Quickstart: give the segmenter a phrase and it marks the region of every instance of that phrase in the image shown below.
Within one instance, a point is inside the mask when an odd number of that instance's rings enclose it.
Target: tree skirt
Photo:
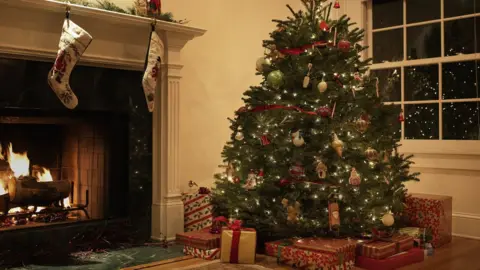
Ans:
[[[241,270],[246,269],[244,270],[257,269],[271,269],[262,266],[256,265],[234,264],[221,263],[219,260],[213,260],[215,261],[211,261],[203,263],[198,265],[181,268],[178,268],[178,270],[209,270],[213,269],[218,270],[218,269],[229,270]]]

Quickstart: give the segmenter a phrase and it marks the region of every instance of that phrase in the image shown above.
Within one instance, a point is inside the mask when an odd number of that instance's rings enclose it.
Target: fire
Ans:
[[[15,177],[18,178],[22,176],[29,176],[30,172],[29,170],[30,166],[30,161],[27,156],[27,152],[21,153],[15,153],[14,154],[12,145],[10,142],[8,149],[9,147],[7,154],[7,160],[11,169],[12,170]]]
[[[11,214],[16,213],[20,213],[24,212],[24,209],[20,207],[17,207],[9,209],[8,213]]]
[[[42,168],[43,172],[37,171],[35,177],[36,177],[38,182],[52,182],[53,180],[50,170],[46,169],[47,168]]]
[[[8,193],[7,189],[5,187],[5,183],[2,178],[1,180],[0,178],[0,195],[3,195]]]
[[[65,208],[71,207],[70,202],[70,198],[68,197],[64,199],[63,200],[63,204]]]

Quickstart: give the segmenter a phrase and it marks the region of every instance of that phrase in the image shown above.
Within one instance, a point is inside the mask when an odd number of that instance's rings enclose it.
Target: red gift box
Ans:
[[[377,240],[370,240],[366,241],[358,240],[356,254],[359,256],[363,256],[375,259],[383,259],[389,257],[398,253],[410,250],[414,245],[414,238],[410,236],[406,235],[394,235],[393,237]]]
[[[409,250],[409,251],[397,254],[388,258],[379,260],[362,256],[358,256],[356,259],[356,266],[368,270],[391,270],[395,269],[416,263],[423,262],[424,260],[424,250],[417,248],[413,248]]]
[[[447,196],[420,194],[412,194],[406,198],[406,206],[405,213],[410,223],[410,226],[416,227],[429,228],[432,233],[432,245],[437,248],[452,241],[452,197]]]
[[[212,215],[213,207],[211,203],[211,199],[210,194],[182,194],[182,199],[184,206],[184,228],[185,232],[193,231],[197,231],[211,226],[213,221]]]
[[[355,260],[355,251],[356,241],[352,240],[334,239],[308,238],[310,239],[286,240],[270,242],[265,243],[266,251],[267,255],[277,257],[277,262],[303,269],[317,269],[330,270],[343,269],[347,270],[353,268]]]
[[[200,249],[207,250],[215,249],[220,247],[220,234],[211,234],[208,229],[204,229],[200,231],[188,232],[180,233],[176,235],[176,242],[183,245],[191,247]]]

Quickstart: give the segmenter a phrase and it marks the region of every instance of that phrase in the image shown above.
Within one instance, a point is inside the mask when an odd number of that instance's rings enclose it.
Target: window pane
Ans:
[[[479,103],[475,102],[470,102],[466,103],[443,103],[443,138],[449,140],[447,139],[456,140],[479,140],[479,117],[480,119],[479,110]]]
[[[373,9],[372,13],[373,15],[373,29],[389,27],[403,24],[403,0],[373,0]]]
[[[394,128],[393,137],[397,139],[401,139],[402,132],[401,127],[402,129],[401,122],[399,121],[394,121],[393,124]],[[399,108],[399,111],[401,106],[401,105],[393,105]]]
[[[441,40],[440,23],[434,23],[436,24],[422,25],[423,26],[409,27],[407,29],[407,47],[408,59],[417,59],[437,57],[441,56]]]
[[[453,99],[474,98],[478,98],[477,87],[477,78],[476,74],[477,64],[475,61],[470,61],[466,62],[462,62],[444,63],[442,69],[442,77],[443,81],[442,98],[445,99]]]
[[[447,19],[447,17],[451,17],[469,14],[471,14],[475,12],[475,1],[476,1],[478,5],[480,1],[476,0],[444,0],[444,15]]]
[[[407,23],[412,23],[431,20],[440,19],[440,8],[441,0],[407,0]]]
[[[403,61],[403,29],[396,29],[394,30],[384,31],[373,33],[373,62],[376,63],[388,62],[399,61]]]
[[[379,86],[380,92],[385,101],[390,101],[392,102],[397,101],[401,101],[401,72],[400,67],[396,69],[392,69],[376,70],[371,72],[372,76],[379,78]]]
[[[424,100],[433,100],[438,99],[438,84],[439,80],[438,75],[438,65],[432,65],[426,66],[405,67],[405,101]]]
[[[405,105],[405,139],[438,139],[438,114],[439,104],[416,104],[414,105]]]
[[[445,22],[445,55],[450,56],[460,54],[469,54],[475,52],[475,31],[474,18],[467,18],[469,19],[454,20]]]

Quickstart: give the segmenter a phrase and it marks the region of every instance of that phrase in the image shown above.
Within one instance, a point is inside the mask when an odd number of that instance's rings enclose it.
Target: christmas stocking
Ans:
[[[153,112],[155,103],[155,95],[157,84],[161,79],[161,74],[160,69],[163,56],[163,44],[154,29],[152,29],[149,45],[148,52],[145,65],[146,66],[142,82],[143,88],[147,103],[148,109],[151,112]]]
[[[50,71],[48,77],[48,83],[57,96],[65,106],[70,109],[74,109],[78,104],[78,99],[70,87],[69,82],[70,74],[78,61],[90,44],[92,40],[92,36],[69,19],[65,19],[59,43],[59,50],[53,67]]]

